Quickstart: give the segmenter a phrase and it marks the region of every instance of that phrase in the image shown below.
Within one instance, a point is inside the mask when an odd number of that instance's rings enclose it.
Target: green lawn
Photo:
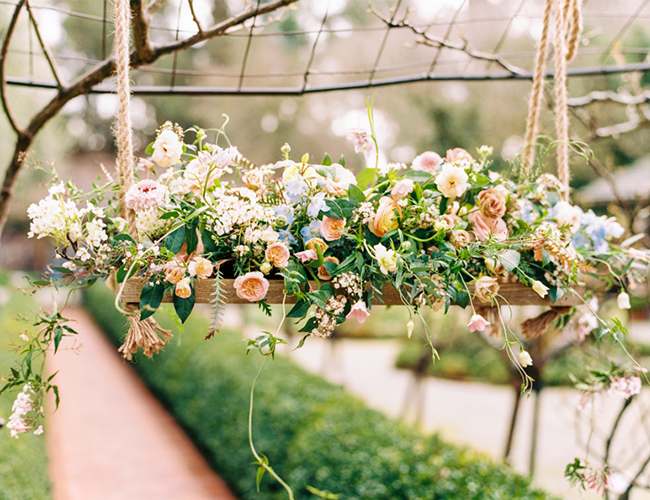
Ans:
[[[48,459],[45,447],[45,435],[35,436],[30,433],[22,434],[18,439],[10,437],[10,431],[3,427],[0,431],[0,500],[46,500],[51,498],[51,487],[48,472]],[[16,318],[18,314],[26,315],[35,308],[33,300],[13,290],[18,279],[4,272],[0,277],[0,376],[8,373],[16,358],[16,353],[10,351],[11,345],[20,341],[18,335],[30,325]],[[16,391],[0,395],[0,417],[7,422],[11,414]]]

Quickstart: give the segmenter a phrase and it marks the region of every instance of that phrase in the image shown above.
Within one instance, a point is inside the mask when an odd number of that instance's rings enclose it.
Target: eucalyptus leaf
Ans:
[[[498,258],[501,263],[506,271],[510,273],[519,265],[521,254],[515,250],[506,250],[500,254]]]

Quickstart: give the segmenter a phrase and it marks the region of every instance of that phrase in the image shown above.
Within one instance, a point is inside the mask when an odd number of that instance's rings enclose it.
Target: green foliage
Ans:
[[[469,450],[450,446],[436,437],[425,437],[368,408],[340,388],[302,370],[287,358],[279,356],[267,367],[256,388],[253,433],[256,449],[293,488],[297,499],[331,498],[360,499],[542,499],[549,498],[544,492],[530,489],[527,480]],[[194,315],[188,319],[181,340],[178,332],[169,346],[152,360],[139,356],[135,367],[149,386],[165,404],[202,450],[210,463],[230,485],[241,500],[282,499],[287,497],[282,487],[264,475],[257,493],[256,470],[247,437],[248,403],[251,384],[264,358],[256,355],[244,356],[246,348],[239,335],[231,331],[222,331],[208,342],[203,340],[207,322]],[[108,303],[108,291],[94,286],[86,292],[86,302],[98,322],[115,342],[119,343],[125,332],[125,322]]]
[[[0,499],[42,500],[51,499],[51,488],[48,472],[48,459],[43,436],[35,436],[30,433],[21,434],[19,439],[11,438],[9,429],[0,428]],[[0,337],[0,375],[8,375],[18,355],[8,349],[13,345],[21,342],[17,335],[27,327],[27,323],[14,319],[18,313],[26,314],[34,305],[31,298],[21,296],[20,292],[13,292],[9,301],[0,308],[0,329],[3,333]],[[20,386],[14,391],[8,391],[0,395],[0,417],[7,422],[12,412],[12,406]],[[0,287],[6,293],[14,287],[7,283],[7,276],[0,277]]]

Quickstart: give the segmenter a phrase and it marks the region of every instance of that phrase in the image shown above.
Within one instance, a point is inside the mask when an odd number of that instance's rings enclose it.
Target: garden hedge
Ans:
[[[286,357],[279,356],[265,368],[255,392],[254,437],[258,452],[267,456],[272,466],[293,488],[298,500],[317,498],[305,488],[309,486],[339,494],[344,500],[435,499],[453,500],[548,499],[547,493],[530,487],[529,482],[506,467],[495,463],[467,448],[449,445],[436,436],[426,437],[366,406],[341,388],[303,370]],[[182,333],[177,332],[169,345],[151,360],[139,355],[134,366],[153,392],[163,402],[194,441],[210,463],[241,500],[285,499],[286,495],[279,485],[265,475],[259,494],[256,490],[254,460],[248,445],[247,427],[250,387],[263,358],[257,353],[245,354],[245,344],[238,333],[225,330],[209,340],[204,340],[207,322],[196,314],[188,320]],[[97,322],[117,345],[124,338],[126,322],[112,306],[112,296],[106,287],[94,286],[85,293],[85,303]],[[168,327],[173,321],[158,313],[157,319]]]

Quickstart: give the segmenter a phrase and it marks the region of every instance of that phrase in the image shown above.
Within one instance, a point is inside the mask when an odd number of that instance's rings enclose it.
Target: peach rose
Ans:
[[[192,294],[192,291],[190,283],[190,279],[191,278],[187,277],[182,279],[176,284],[175,289],[175,295],[183,299],[189,298]]]
[[[481,301],[486,303],[490,303],[492,297],[498,293],[500,287],[496,279],[488,276],[484,276],[475,281],[475,294],[477,298]]]
[[[356,178],[354,173],[337,163],[332,165],[336,171],[335,178],[333,181],[328,179],[327,183],[323,188],[325,192],[332,195],[341,196],[345,195],[351,183],[356,185]]]
[[[213,266],[211,262],[207,259],[202,257],[194,257],[194,259],[190,262],[188,266],[188,270],[191,276],[196,276],[201,279],[208,279],[212,275],[213,271]]]
[[[452,245],[457,248],[465,247],[471,242],[473,238],[470,233],[466,231],[461,229],[456,230],[452,231],[451,240]]]
[[[316,251],[316,247],[319,247],[321,250],[321,252],[325,252],[327,250],[328,246],[322,239],[318,238],[311,238],[311,239],[307,241],[305,246],[310,250],[312,250]]]
[[[389,197],[384,196],[379,201],[379,205],[374,219],[370,222],[369,227],[370,231],[378,237],[382,237],[391,230],[396,229],[399,225],[398,215],[401,216],[401,209],[395,200]]]
[[[272,244],[266,249],[265,256],[268,261],[274,265],[279,268],[283,268],[287,266],[289,261],[290,255],[289,250],[285,244],[281,242],[277,242]]]
[[[165,268],[165,278],[169,283],[176,284],[183,279],[185,275],[185,271],[183,268],[176,265],[170,262]]]
[[[324,280],[331,280],[332,276],[328,273],[324,265],[323,265],[319,267],[317,275],[319,279]],[[326,262],[333,262],[338,265],[339,263],[339,259],[335,257],[331,256],[329,256],[324,258],[325,263]]]
[[[414,187],[414,182],[409,179],[402,179],[395,184],[391,191],[391,198],[396,201],[397,201],[409,195],[413,191]]]
[[[325,215],[321,223],[320,232],[321,234],[326,241],[332,241],[336,240],[340,238],[345,227],[346,219],[340,220],[330,218]]]
[[[506,223],[500,218],[494,219],[485,217],[480,211],[469,213],[468,219],[477,238],[482,241],[486,241],[491,235],[499,241],[505,241],[508,236],[508,231]]]
[[[467,161],[474,163],[473,157],[465,150],[461,148],[456,148],[448,150],[447,151],[445,160],[448,162]]]
[[[494,219],[503,217],[506,211],[506,197],[503,192],[495,188],[490,188],[479,193],[478,198],[478,206],[481,212],[485,217]]]
[[[235,279],[234,284],[236,291],[236,295],[240,298],[253,302],[261,300],[266,296],[269,287],[269,283],[261,272],[256,271],[254,272],[250,272]]]
[[[263,187],[264,183],[264,175],[260,169],[253,169],[247,172],[246,172],[241,175],[242,181],[247,188],[252,190],[257,191]]]

